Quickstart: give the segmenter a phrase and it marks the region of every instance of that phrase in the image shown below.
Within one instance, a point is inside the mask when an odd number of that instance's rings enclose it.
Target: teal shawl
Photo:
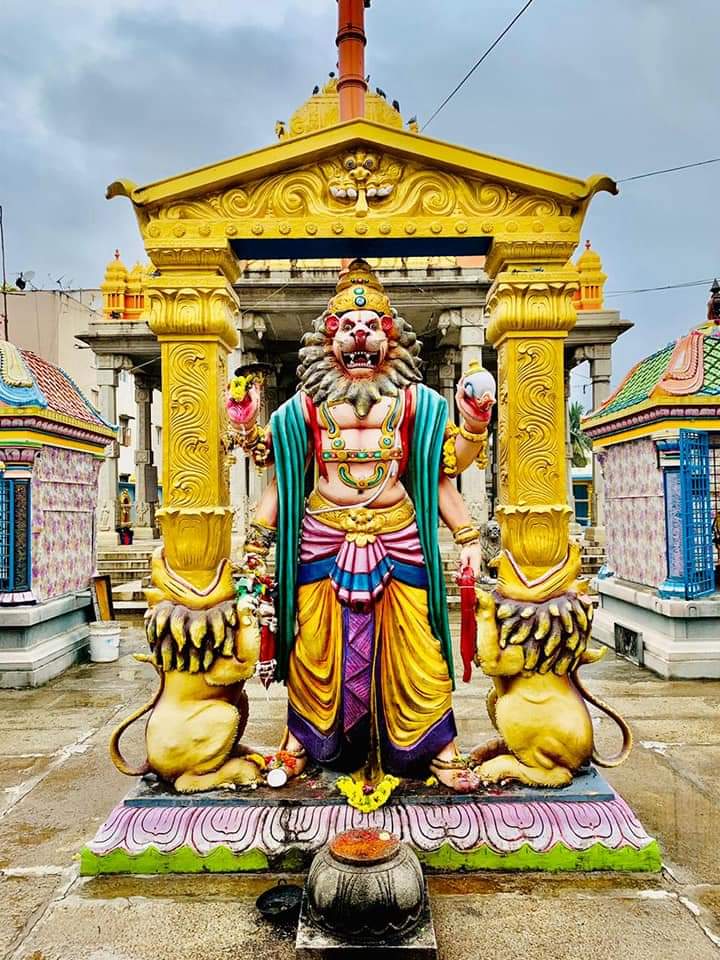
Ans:
[[[306,462],[309,440],[300,394],[296,394],[271,416],[271,427],[279,504],[276,564],[278,630],[277,639],[277,679],[286,680],[289,659],[295,636],[296,604],[296,587],[300,534],[304,511]],[[416,387],[416,407],[408,467],[404,481],[415,507],[417,525],[429,580],[428,597],[430,627],[441,645],[451,679],[454,675],[446,590],[439,549],[438,532],[439,517],[438,502],[442,449],[448,413],[446,400],[423,384]]]

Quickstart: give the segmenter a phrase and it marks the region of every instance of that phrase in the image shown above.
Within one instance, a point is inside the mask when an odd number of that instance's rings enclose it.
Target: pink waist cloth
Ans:
[[[385,534],[381,533],[375,534],[371,541],[360,544],[355,540],[347,540],[345,532],[323,524],[321,518],[306,514],[301,531],[300,554],[300,564],[312,563],[333,555],[335,559],[330,576],[339,599],[349,604],[362,604],[381,595],[394,569],[393,559],[403,563],[422,566],[424,561],[416,523],[413,518],[403,530]]]

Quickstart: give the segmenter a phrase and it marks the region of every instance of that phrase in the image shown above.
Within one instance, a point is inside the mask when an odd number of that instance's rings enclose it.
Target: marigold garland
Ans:
[[[371,792],[366,792],[367,784],[353,780],[349,775],[338,778],[336,785],[338,789],[346,798],[349,805],[361,812],[366,813],[372,812],[383,806],[400,783],[400,779],[387,773]]]

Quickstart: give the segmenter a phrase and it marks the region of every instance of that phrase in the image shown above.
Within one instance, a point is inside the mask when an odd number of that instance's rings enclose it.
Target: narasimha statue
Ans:
[[[151,652],[138,658],[152,663],[161,681],[153,699],[120,725],[111,739],[111,754],[118,769],[131,776],[152,772],[184,793],[265,782],[276,788],[303,774],[309,762],[343,773],[336,784],[355,808],[368,812],[386,801],[402,778],[435,779],[451,790],[468,793],[488,784],[517,780],[531,786],[564,786],[591,760],[609,767],[626,759],[633,740],[626,724],[609,706],[591,696],[578,677],[579,668],[600,658],[602,652],[589,650],[593,604],[580,577],[580,548],[571,544],[565,561],[534,584],[522,581],[522,571],[495,536],[495,589],[475,587],[488,553],[452,478],[475,462],[486,464],[487,430],[495,395],[493,378],[476,363],[464,374],[455,393],[460,425],[453,424],[445,399],[422,383],[418,342],[410,326],[395,312],[369,264],[357,259],[340,277],[336,292],[300,348],[299,391],[273,414],[267,428],[257,423],[263,377],[254,364],[239,370],[231,382],[227,404],[232,431],[227,446],[240,446],[260,469],[273,464],[276,476],[260,500],[241,556],[237,583],[226,559],[213,582],[202,589],[173,570],[163,547],[154,556],[145,627]],[[458,753],[452,704],[453,664],[446,595],[438,541],[439,522],[447,525],[460,549],[461,643],[465,681],[470,679],[472,660],[493,680],[487,711],[499,737],[474,749],[466,760]],[[263,683],[285,682],[288,695],[287,725],[281,748],[268,758],[241,742],[248,718],[245,682],[256,672]],[[616,720],[624,736],[621,752],[605,760],[597,754],[587,700]],[[126,762],[118,745],[125,728],[147,713],[145,764],[135,769]],[[275,545],[275,598],[265,562]]]
[[[268,428],[256,424],[260,388],[251,376],[236,378],[227,407],[239,443],[258,466],[275,465],[275,479],[262,496],[244,548],[243,569],[261,569],[274,542],[278,622],[275,678],[286,682],[289,700],[286,737],[276,760],[288,778],[299,775],[309,760],[346,772],[364,770],[367,784],[376,785],[386,776],[424,778],[431,774],[457,792],[476,789],[479,780],[458,755],[452,705],[453,667],[445,588],[438,544],[439,519],[447,525],[460,549],[460,564],[478,576],[482,562],[480,536],[451,478],[486,456],[487,428],[494,399],[494,381],[479,365],[464,377],[455,394],[461,426],[452,423],[445,399],[422,383],[419,342],[408,323],[398,316],[368,263],[356,259],[340,277],[335,294],[302,342],[298,392],[272,415]],[[315,475],[315,484],[306,497],[306,477]]]

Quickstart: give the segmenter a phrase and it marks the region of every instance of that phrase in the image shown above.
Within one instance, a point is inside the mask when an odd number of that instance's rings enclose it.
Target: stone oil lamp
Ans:
[[[414,852],[395,835],[381,829],[370,828],[349,830],[339,834],[314,857],[308,876],[296,944],[298,958],[345,956],[347,948],[372,949],[374,957],[400,949],[404,958],[437,958],[435,939],[420,862]]]

